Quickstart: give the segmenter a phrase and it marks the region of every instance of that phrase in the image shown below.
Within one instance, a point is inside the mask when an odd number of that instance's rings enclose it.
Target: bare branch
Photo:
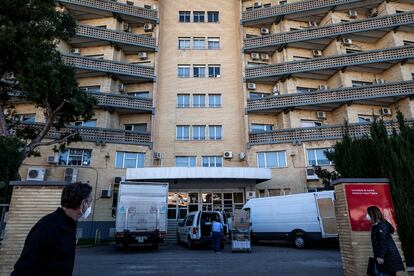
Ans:
[[[66,141],[71,137],[75,136],[77,133],[78,132],[74,132],[62,138],[57,140],[53,140],[48,142],[42,142],[37,144],[36,147],[43,146],[47,146],[55,144],[58,144]]]

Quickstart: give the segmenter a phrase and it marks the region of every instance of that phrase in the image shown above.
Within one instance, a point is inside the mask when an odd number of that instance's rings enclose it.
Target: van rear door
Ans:
[[[335,212],[334,205],[334,200],[333,193],[315,193],[315,199],[317,207],[318,213],[318,217],[321,229],[322,236],[323,238],[336,237],[338,236],[337,229]]]

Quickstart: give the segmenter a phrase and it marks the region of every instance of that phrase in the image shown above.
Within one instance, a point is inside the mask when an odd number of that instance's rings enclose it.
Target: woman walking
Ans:
[[[371,239],[375,262],[375,275],[386,276],[392,276],[396,275],[396,272],[405,270],[401,257],[393,239],[391,235],[394,233],[394,228],[388,221],[384,219],[383,215],[378,207],[374,206],[367,207],[368,216],[372,223],[371,234]]]

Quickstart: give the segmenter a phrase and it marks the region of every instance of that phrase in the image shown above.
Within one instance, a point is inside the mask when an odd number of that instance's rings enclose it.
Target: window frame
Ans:
[[[179,37],[178,40],[178,49],[181,50],[186,50],[191,49],[191,37]],[[188,47],[180,47],[182,46],[182,42],[186,42],[187,43],[188,41]]]
[[[195,64],[197,65],[193,65],[193,78],[205,78],[206,76],[206,66],[202,64]],[[196,75],[196,71],[197,69],[197,73]],[[202,74],[199,73],[202,72]]]
[[[202,167],[224,167],[224,160],[222,156],[202,156]],[[208,166],[204,166],[205,162],[204,161],[206,158],[208,161]],[[219,164],[222,166],[217,166]],[[212,160],[213,158],[213,162]],[[218,161],[219,159],[219,163]]]
[[[219,50],[220,48],[220,37],[207,37],[207,49],[212,50]],[[213,43],[213,45],[218,45],[218,47],[210,47],[210,43]]]
[[[210,23],[219,23],[219,11],[207,11],[207,22]],[[212,16],[211,19],[213,20],[210,20],[210,16]]]
[[[193,23],[203,23],[207,22],[205,21],[206,17],[206,12],[204,11],[193,11]]]
[[[176,159],[176,163],[175,166],[178,167],[196,167],[197,165],[197,157],[195,156],[176,156],[175,159]],[[178,158],[188,159],[184,162],[186,162],[186,166],[178,166],[177,164]],[[192,161],[194,161],[194,166],[192,166]]]
[[[286,150],[283,150],[279,151],[269,151],[257,152],[256,157],[257,163],[257,167],[260,168],[278,169],[283,168],[287,168],[288,166],[287,161],[287,157]],[[268,156],[269,155],[271,154],[275,154],[276,158],[275,162],[275,167],[271,166],[268,165],[269,161]],[[263,168],[260,163],[260,155],[263,154],[263,157],[264,164]],[[282,167],[281,163],[279,154],[283,154],[284,163]]]
[[[191,132],[190,125],[176,125],[176,140],[179,141],[189,141],[191,136]],[[181,129],[182,127],[182,136],[180,137],[178,136],[180,127]],[[185,136],[185,130],[188,129],[188,137]]]
[[[212,93],[214,94],[208,94],[208,107],[211,108],[221,108],[222,106],[222,95],[220,94],[216,94]],[[219,98],[218,102],[217,104],[216,98]],[[214,99],[213,101],[211,100]]]
[[[115,165],[114,165],[116,169],[120,169],[137,168],[144,168],[145,166],[145,160],[146,156],[145,152],[138,152],[120,151],[116,151],[115,156]],[[125,164],[127,160],[135,160],[135,166],[133,167],[129,167],[125,165]],[[119,154],[122,154],[122,164],[119,168],[118,159]],[[127,154],[135,154],[135,158],[127,158]],[[139,166],[139,162],[141,161],[142,158],[142,166]],[[141,158],[139,157],[142,156]]]
[[[179,11],[179,15],[178,22],[181,23],[191,23],[191,11]],[[188,21],[186,20],[187,18],[188,20]],[[184,20],[181,20],[182,19]]]
[[[206,125],[193,125],[192,128],[192,134],[191,136],[193,141],[206,141]]]
[[[329,151],[333,151],[333,150],[332,146],[331,148],[312,148],[306,149],[306,162],[308,167],[317,166],[330,166],[334,164],[326,158],[329,162],[329,164],[319,164],[317,157],[317,156],[316,152],[321,150],[324,151],[328,150]],[[315,164],[310,164],[309,153],[311,151],[313,151],[314,152]],[[323,154],[325,153],[323,152],[322,152]],[[325,154],[324,156],[326,157]]]
[[[208,128],[208,136],[209,140],[215,141],[219,141],[223,140],[223,126],[221,125],[209,125]],[[218,131],[216,130],[220,129],[220,136],[217,136]],[[214,136],[211,135],[215,134],[214,135]],[[213,130],[215,131],[212,131]]]
[[[192,49],[197,50],[205,50],[206,48],[206,41],[205,37],[193,37],[192,42],[193,40],[193,45]],[[202,48],[201,46],[202,43]],[[198,45],[199,44],[201,45]]]
[[[89,167],[91,166],[92,158],[92,149],[72,148],[67,148],[64,150],[59,152],[59,162],[58,160],[59,165],[69,166],[80,167]],[[73,164],[69,164],[71,155],[73,159],[73,156],[81,157],[81,161],[80,159],[81,164],[79,165]],[[75,154],[71,154],[71,151],[76,151],[74,150],[81,151],[82,151],[82,155]],[[89,153],[89,160],[87,164],[88,165],[83,164],[86,162],[85,159],[86,156],[85,153]],[[61,158],[66,155],[66,159],[61,161],[61,159]]]
[[[192,107],[195,108],[206,108],[206,95],[204,94],[193,94],[193,100]]]
[[[191,76],[191,65],[185,64],[179,64],[177,67],[177,74],[178,78],[190,78]],[[185,74],[180,75],[180,72],[187,72],[188,69],[188,74],[189,75]],[[186,71],[183,71],[184,70]]]
[[[221,76],[221,65],[219,64],[208,64],[208,77],[211,78],[220,78]],[[213,70],[212,74],[211,72],[210,74],[210,70]],[[218,75],[217,72],[217,68],[218,70]]]
[[[177,108],[190,108],[191,104],[190,98],[190,94],[184,93],[179,93],[181,94],[177,94]],[[184,101],[181,105],[180,101],[180,98],[181,96],[184,100]],[[185,103],[185,99],[187,98],[188,100],[188,104]]]

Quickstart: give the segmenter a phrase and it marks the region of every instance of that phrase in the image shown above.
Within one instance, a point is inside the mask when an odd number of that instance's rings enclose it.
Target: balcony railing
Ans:
[[[58,130],[54,128],[51,129],[46,136],[47,139],[60,139],[65,136],[75,132],[79,134],[83,141],[92,142],[100,142],[120,144],[131,144],[142,145],[152,147],[151,134],[146,132],[142,133],[117,129],[112,129],[92,127],[85,127],[69,126],[67,127],[63,127]],[[25,128],[29,128],[35,131],[35,132],[39,132],[42,128],[44,124],[38,123],[31,124],[25,123],[17,125],[13,128],[13,131],[17,131],[22,130]]]
[[[148,79],[152,80],[155,78],[154,73],[154,69],[153,67],[138,65],[134,65],[120,62],[116,62],[107,60],[103,60],[85,57],[75,55],[71,55],[64,54],[62,57],[63,62],[67,65],[73,66],[74,68],[79,69],[90,71],[94,71],[118,75],[123,75],[132,77]]]
[[[344,68],[350,66],[364,65],[366,64],[386,62],[392,62],[410,59],[414,58],[414,45],[398,47],[349,54],[339,55],[328,57],[309,59],[310,60],[297,61],[247,68],[245,76],[246,80],[262,79],[299,73],[312,71]]]
[[[126,16],[131,17],[140,18],[152,21],[157,21],[158,17],[158,12],[155,10],[134,6],[129,5],[121,3],[117,3],[116,1],[100,0],[56,0],[63,5],[69,5],[71,9],[76,9],[80,11],[84,11],[87,9],[95,10],[99,13],[117,14]]]
[[[97,98],[98,106],[102,106],[117,109],[134,110],[148,112],[153,112],[153,104],[152,99],[147,99],[124,95],[113,94],[94,92],[87,92]]]
[[[344,34],[363,32],[372,30],[392,28],[403,25],[414,24],[414,12],[409,12],[405,13],[399,13],[394,15],[390,15],[354,21],[335,24],[313,28],[287,32],[279,33],[263,36],[256,38],[246,39],[244,44],[245,50],[249,50],[264,47],[274,47],[290,43],[316,39],[330,37],[337,37]]]
[[[275,130],[267,132],[253,133],[249,133],[249,145],[273,144],[308,141],[331,140],[342,139],[345,133],[345,129],[344,125],[332,125],[328,126],[299,128]],[[354,123],[348,125],[348,134],[352,137],[360,137],[365,135],[369,135],[370,131],[371,123]],[[394,129],[398,129],[398,123],[393,121],[387,121],[385,125],[388,133],[391,135]],[[407,120],[407,124],[414,125],[414,120]]]
[[[281,5],[274,6],[252,10],[243,12],[242,17],[242,24],[249,25],[255,21],[264,20],[264,22],[270,22],[275,21],[275,19],[281,16],[298,13],[315,14],[315,10],[316,11],[320,10],[324,12],[327,12],[333,8],[339,9],[343,5],[343,9],[360,7],[362,6],[366,6],[382,2],[381,0],[313,0],[307,0],[309,1],[304,1]]]
[[[94,27],[90,26],[82,25],[78,25],[76,29],[76,35],[80,37],[95,38],[93,39],[105,40],[117,44],[124,44],[133,46],[150,48],[155,49],[156,47],[156,43],[155,38],[142,35],[132,34],[133,33],[120,32],[103,28]]]
[[[262,111],[269,111],[294,107],[313,105],[319,105],[331,103],[339,103],[357,101],[379,98],[396,97],[401,97],[414,95],[414,81],[405,81],[401,82],[397,82],[374,85],[359,87],[351,87],[329,90],[318,91],[306,93],[299,93],[276,96],[272,96],[259,99],[247,100],[247,112]]]

